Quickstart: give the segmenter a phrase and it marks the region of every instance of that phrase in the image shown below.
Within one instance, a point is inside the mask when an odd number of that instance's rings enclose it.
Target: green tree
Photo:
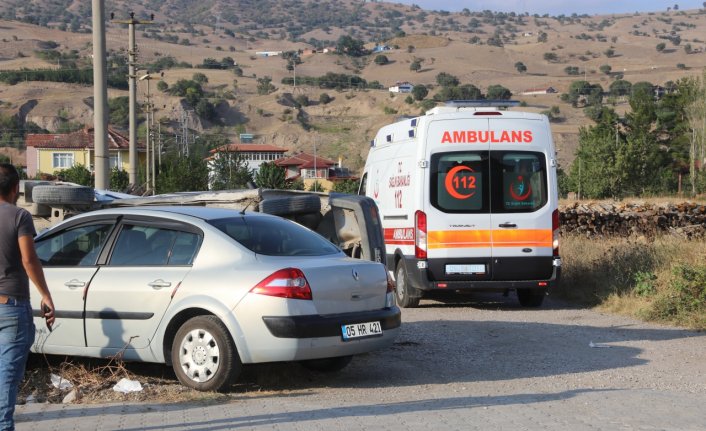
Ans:
[[[335,192],[351,194],[357,194],[359,186],[359,181],[350,179],[345,179],[347,180],[335,181],[333,184],[331,191]]]
[[[319,97],[319,102],[324,105],[329,103],[333,100],[332,99],[327,93],[321,93]]]
[[[420,69],[421,71],[421,62],[418,60],[414,60],[410,65],[410,70],[416,72],[418,72]]]
[[[64,181],[92,187],[94,179],[91,173],[84,165],[80,164],[76,164],[69,168],[61,170],[55,172],[55,175],[62,181]]]
[[[285,179],[286,173],[284,168],[278,166],[273,162],[266,162],[261,164],[255,176],[254,182],[259,188],[276,189],[287,189],[288,187]]]
[[[490,85],[487,90],[486,98],[493,100],[508,100],[513,96],[510,90],[506,88],[501,85]]]
[[[419,84],[414,86],[411,93],[415,100],[420,101],[424,99],[428,94],[428,89],[423,85]]]
[[[188,156],[174,152],[170,152],[162,157],[162,163],[159,165],[158,174],[156,178],[156,189],[158,194],[187,191],[200,191],[208,189],[208,167],[202,156],[191,151]]]
[[[165,92],[167,91],[169,87],[167,83],[165,81],[161,80],[157,82],[157,89],[160,91]]]
[[[299,190],[303,191],[305,188],[304,183],[302,178],[299,177],[287,182],[287,188],[291,190]]]
[[[197,72],[192,75],[192,80],[197,83],[201,85],[208,83],[208,78],[205,74],[200,72]]]
[[[619,79],[613,82],[609,87],[609,93],[614,96],[626,96],[631,94],[632,83],[626,80]]]
[[[122,169],[118,169],[117,167],[113,167],[110,172],[110,182],[109,189],[114,191],[123,192],[128,191],[129,183],[129,175],[126,171]]]
[[[558,57],[556,53],[550,52],[546,52],[543,56],[544,60],[550,62],[554,62],[558,61]]]
[[[129,125],[129,96],[122,96],[114,98],[108,100],[109,118],[110,124],[123,128],[127,128]]]
[[[253,181],[253,174],[252,170],[248,168],[246,159],[238,152],[225,150],[215,154],[211,163],[211,189],[216,190],[222,190],[246,188],[248,182]]]
[[[599,69],[601,72],[607,75],[611,73],[612,69],[613,68],[609,65],[605,64],[600,66]]]
[[[377,55],[374,60],[375,64],[380,65],[385,65],[389,63],[389,60],[387,56],[380,54],[381,55]]]
[[[265,77],[257,79],[257,91],[259,95],[266,95],[271,93],[277,89],[274,86],[271,82],[272,80],[270,76],[265,76]]]
[[[217,120],[217,114],[216,110],[214,106],[211,102],[204,98],[201,98],[197,103],[195,107],[195,111],[199,117],[211,121]]]
[[[319,182],[320,181],[316,180],[309,186],[308,191],[315,192],[324,192],[325,190]]]
[[[659,52],[663,52],[666,47],[666,44],[662,42],[663,43],[658,43],[656,46],[656,50]]]
[[[453,87],[458,86],[460,82],[458,78],[446,72],[442,72],[436,75],[436,81],[440,86],[445,87]]]
[[[604,55],[605,53],[606,57],[611,58],[615,55],[615,50],[611,48],[604,50]]]
[[[519,73],[524,73],[528,70],[527,69],[526,65],[522,62],[518,62],[520,61],[516,62],[514,66]]]
[[[337,53],[344,54],[353,57],[359,57],[368,53],[364,46],[364,42],[360,39],[356,39],[348,35],[344,35],[338,38],[337,45]]]

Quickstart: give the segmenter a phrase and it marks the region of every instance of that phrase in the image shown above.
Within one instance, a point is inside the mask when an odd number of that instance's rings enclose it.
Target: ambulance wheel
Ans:
[[[395,274],[396,288],[396,300],[398,305],[403,308],[413,308],[418,306],[421,298],[416,289],[409,285],[408,278],[404,268],[404,264],[400,261],[397,266]]]
[[[542,305],[545,295],[545,290],[523,289],[517,289],[517,294],[520,305],[524,307],[539,307]]]

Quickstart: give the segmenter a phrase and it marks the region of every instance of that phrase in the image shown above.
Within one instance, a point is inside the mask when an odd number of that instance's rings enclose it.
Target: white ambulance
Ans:
[[[423,296],[440,291],[496,290],[504,293],[514,289],[522,306],[539,307],[547,291],[558,282],[561,268],[558,246],[559,217],[556,154],[547,117],[539,114],[506,110],[518,102],[502,101],[452,101],[428,111],[424,116],[400,121],[381,128],[371,144],[360,186],[360,193],[373,198],[379,209],[384,231],[388,267],[396,279],[398,304],[403,307],[416,307]]]

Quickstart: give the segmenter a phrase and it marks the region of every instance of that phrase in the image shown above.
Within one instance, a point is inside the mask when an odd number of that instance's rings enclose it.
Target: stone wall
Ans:
[[[639,236],[652,237],[662,234],[671,234],[683,236],[687,238],[704,238],[706,234],[706,204],[693,202],[669,203],[578,202],[560,205],[560,225],[562,234],[579,234],[587,237],[606,236]]]

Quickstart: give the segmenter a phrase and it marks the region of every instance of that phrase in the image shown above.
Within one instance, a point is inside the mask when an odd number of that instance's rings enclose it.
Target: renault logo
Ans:
[[[359,279],[359,274],[357,270],[355,269],[352,270],[352,275],[355,280],[358,281]]]

